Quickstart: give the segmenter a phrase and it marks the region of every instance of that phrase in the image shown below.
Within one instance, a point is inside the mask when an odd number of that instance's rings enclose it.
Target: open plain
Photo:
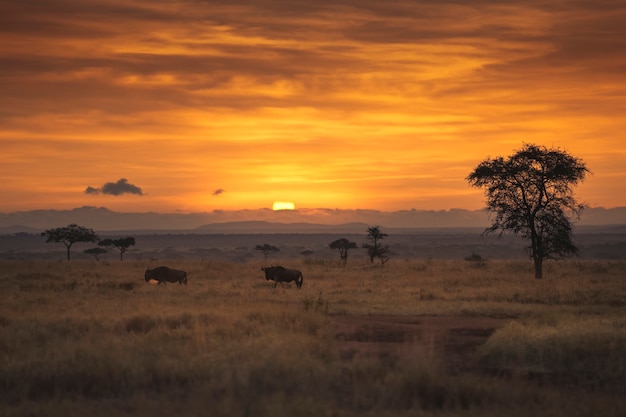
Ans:
[[[21,259],[15,252],[0,262],[0,408],[2,416],[60,415],[127,416],[416,416],[503,416],[626,416],[626,262],[621,259],[578,259],[546,262],[544,280],[534,280],[532,265],[527,259],[444,259],[396,257],[384,265],[370,264],[356,251],[345,267],[332,256],[299,255],[298,249],[280,251],[265,261],[259,252],[240,259],[216,259],[212,252],[167,258],[167,251],[143,255],[139,250],[121,261],[112,254],[97,261],[84,255],[68,262],[62,256]],[[145,269],[161,264],[188,271],[189,285],[156,285],[143,279]],[[264,264],[281,264],[303,271],[304,287],[273,285],[259,268]],[[268,240],[268,236],[258,236],[260,244]]]

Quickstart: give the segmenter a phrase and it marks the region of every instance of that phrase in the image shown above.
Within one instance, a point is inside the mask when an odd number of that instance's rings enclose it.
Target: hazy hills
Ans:
[[[482,235],[482,231],[490,223],[485,212],[464,210],[379,212],[371,210],[301,210],[286,212],[276,212],[269,210],[248,210],[235,212],[185,213],[164,214],[156,213],[122,213],[95,207],[84,207],[71,210],[44,210],[4,214],[0,213],[0,259],[64,259],[65,246],[48,243],[39,234],[44,230],[74,223],[93,228],[99,236],[136,236],[137,244],[124,258],[150,261],[158,259],[181,260],[187,259],[226,260],[237,262],[262,261],[262,256],[254,249],[258,244],[268,243],[281,249],[276,258],[286,261],[304,258],[303,252],[312,253],[311,259],[336,259],[338,253],[327,246],[339,237],[345,237],[359,244],[364,242],[368,226],[382,225],[394,259],[461,259],[475,252],[488,259],[527,259],[526,242],[514,236]],[[626,243],[626,208],[614,209],[588,209],[574,233],[582,259],[624,259]],[[94,245],[84,243],[73,248],[73,259],[92,259],[82,251]],[[366,260],[366,253],[361,249],[357,249],[352,256],[356,260]],[[114,251],[102,257],[104,259],[118,259]]]
[[[115,231],[136,231],[162,233],[172,232],[213,233],[330,233],[334,234],[349,233],[363,233],[369,225],[380,225],[389,230],[441,228],[485,228],[489,223],[488,215],[481,210],[470,210],[456,209],[436,211],[418,210],[407,210],[388,212],[372,210],[316,209],[302,209],[290,211],[273,211],[269,209],[203,212],[197,213],[115,212],[103,207],[86,206],[69,210],[38,210],[7,213],[0,213],[0,233],[9,234],[24,232],[37,233],[49,228],[65,226],[71,223],[75,223],[92,228],[98,232]],[[626,207],[610,208],[588,208],[577,225],[583,226],[626,225]]]

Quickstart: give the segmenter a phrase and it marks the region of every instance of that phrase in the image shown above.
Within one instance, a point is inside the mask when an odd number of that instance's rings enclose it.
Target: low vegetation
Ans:
[[[104,262],[86,261],[1,261],[0,266],[0,406],[6,416],[46,415],[137,416],[412,416],[416,415],[451,416],[535,416],[626,416],[623,387],[626,382],[626,265],[623,261],[562,261],[545,263],[545,280],[533,280],[533,263],[520,261],[446,260],[395,260],[384,265],[309,259],[284,264],[302,270],[305,282],[301,290],[288,286],[273,288],[255,262],[246,264],[212,261],[173,260],[162,264],[188,271],[189,286],[149,284],[144,281],[145,261]],[[403,356],[379,356],[364,352],[343,356],[333,327],[336,316],[383,314],[405,316],[456,316],[461,324],[464,317],[502,317],[503,325],[474,353],[479,368],[451,374],[437,359],[440,352],[418,350]]]

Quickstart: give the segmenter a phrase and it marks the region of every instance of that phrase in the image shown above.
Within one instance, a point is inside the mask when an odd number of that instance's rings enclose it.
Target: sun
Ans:
[[[279,201],[275,201],[272,208],[274,211],[285,210],[295,210],[295,204],[292,202]]]

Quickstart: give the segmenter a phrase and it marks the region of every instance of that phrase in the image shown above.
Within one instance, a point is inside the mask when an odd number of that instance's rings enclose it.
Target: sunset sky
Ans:
[[[464,178],[484,158],[510,155],[527,143],[558,147],[585,161],[593,174],[575,190],[578,199],[594,207],[626,206],[626,4],[623,0],[501,1],[261,0],[0,0],[0,212],[97,206],[119,211],[181,212],[270,208],[275,201],[294,203],[296,208],[403,210],[479,209],[485,204],[482,190],[470,188]]]

